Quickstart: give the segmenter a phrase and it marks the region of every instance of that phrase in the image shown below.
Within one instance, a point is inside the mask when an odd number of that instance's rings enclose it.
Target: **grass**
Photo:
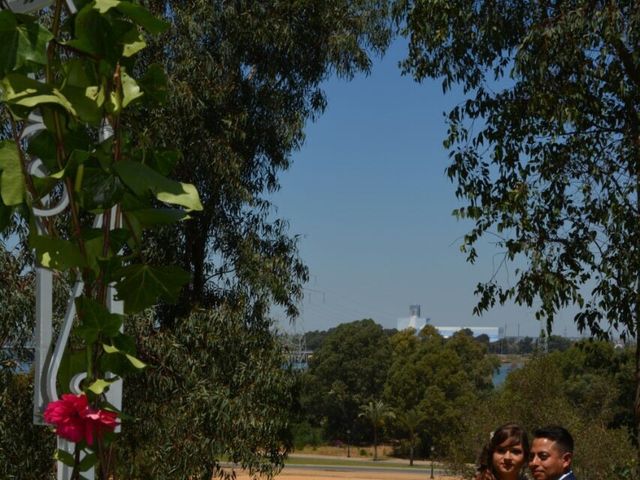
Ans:
[[[307,454],[316,455],[324,455],[334,457],[347,457],[347,449],[345,445],[339,446],[319,445],[321,446],[306,446],[301,449],[297,449],[294,453],[303,455]],[[351,458],[364,458],[368,457],[373,458],[373,452],[374,450],[372,446],[350,446]],[[378,459],[384,459],[389,456],[393,450],[392,446],[385,445],[378,445]]]
[[[351,460],[343,457],[327,457],[329,458],[306,457],[300,456],[302,457],[289,457],[284,464],[289,465],[307,465],[330,466],[347,466],[393,468],[404,468],[409,469],[424,468],[424,466],[416,467],[418,466],[410,467],[408,461],[405,463],[395,463],[385,462],[384,460],[374,461]]]

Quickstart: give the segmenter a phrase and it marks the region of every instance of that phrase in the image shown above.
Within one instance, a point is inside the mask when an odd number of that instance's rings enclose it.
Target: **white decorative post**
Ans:
[[[60,330],[54,335],[52,320],[53,312],[53,276],[51,270],[36,264],[36,312],[34,366],[34,401],[33,420],[35,424],[44,425],[43,413],[48,403],[58,400],[57,376],[76,314],[75,299],[82,294],[84,285],[81,278],[77,279],[70,292],[64,319]],[[49,204],[50,200],[47,196],[42,201],[46,208],[33,208],[33,213],[36,218],[38,233],[44,233],[43,219],[54,217],[65,211],[69,205],[69,197],[63,184],[63,194],[57,204]],[[8,7],[15,13],[32,13],[51,5],[54,0],[8,0]],[[45,129],[42,118],[38,115],[31,113],[21,138],[26,142],[38,132]],[[112,383],[106,395],[107,401],[120,410],[122,401],[122,380]],[[123,302],[115,300],[115,288],[109,286],[107,308],[112,313],[123,314]],[[45,177],[48,173],[40,159],[33,158],[28,168],[30,175]],[[70,480],[72,472],[72,468],[58,461],[57,474],[58,480]],[[81,393],[80,383],[87,374],[80,374],[71,380],[69,388],[73,393]],[[113,135],[113,129],[105,122],[99,132],[101,142]],[[74,443],[58,438],[58,448],[73,454]],[[118,228],[117,208],[113,206],[110,217],[111,229]],[[97,215],[94,222],[94,227],[102,227],[104,215]],[[94,480],[94,469],[83,472],[83,477],[89,480]],[[70,12],[75,13],[76,8],[72,0],[65,0]]]

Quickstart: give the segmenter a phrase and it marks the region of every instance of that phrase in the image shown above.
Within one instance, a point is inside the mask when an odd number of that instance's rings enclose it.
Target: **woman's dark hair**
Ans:
[[[524,458],[528,460],[529,454],[529,445],[527,433],[518,425],[513,423],[509,423],[499,427],[491,433],[489,442],[483,448],[479,456],[477,474],[474,480],[497,480],[496,474],[493,464],[493,455],[498,446],[509,440],[510,440],[509,446],[514,445],[521,444],[524,452]]]

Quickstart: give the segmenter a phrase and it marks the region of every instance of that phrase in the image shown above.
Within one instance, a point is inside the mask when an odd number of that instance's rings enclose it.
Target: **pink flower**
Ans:
[[[57,435],[73,442],[78,443],[84,439],[89,446],[93,445],[95,437],[101,438],[107,432],[111,432],[115,429],[117,414],[106,410],[94,409],[89,406],[87,397],[83,394],[77,395],[63,394],[61,399],[48,404],[44,413],[45,421],[55,426]]]

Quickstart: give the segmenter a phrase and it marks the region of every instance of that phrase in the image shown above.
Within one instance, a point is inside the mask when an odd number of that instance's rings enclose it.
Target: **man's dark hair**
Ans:
[[[567,452],[573,453],[574,447],[574,443],[573,438],[569,432],[564,428],[560,426],[547,426],[549,427],[540,428],[534,431],[533,438],[545,438],[554,441],[560,451],[564,453]]]

